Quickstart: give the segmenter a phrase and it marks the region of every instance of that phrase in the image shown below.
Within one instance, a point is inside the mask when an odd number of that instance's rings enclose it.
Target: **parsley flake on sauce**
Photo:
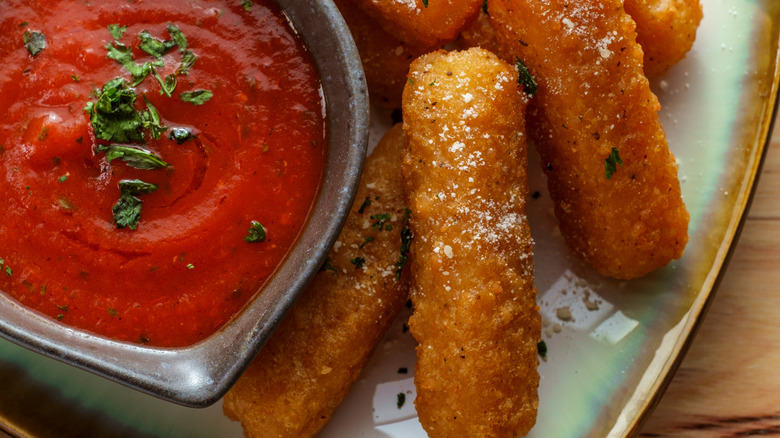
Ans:
[[[251,243],[261,242],[265,240],[266,236],[266,232],[265,229],[261,223],[253,220],[247,234],[244,238],[245,241]]]
[[[192,51],[186,50],[182,55],[181,64],[179,68],[177,69],[176,74],[179,75],[188,75],[193,66],[198,58]]]
[[[45,36],[42,32],[38,31],[34,31],[26,30],[23,37],[24,43],[26,48],[31,55],[35,56],[45,49],[47,44],[46,41]]]
[[[109,24],[107,27],[109,32],[115,40],[118,40],[122,38],[127,29],[127,26],[121,26],[118,24]]]
[[[143,128],[151,130],[153,139],[160,139],[163,133],[167,131],[168,127],[162,125],[161,118],[156,108],[151,103],[144,94],[143,96],[148,110],[139,112]]]
[[[196,137],[191,133],[191,131],[185,128],[172,128],[168,138],[177,142],[176,143],[180,145]]]
[[[525,92],[532,98],[538,91],[538,86],[535,80],[528,69],[519,57],[516,57],[516,67],[519,74],[518,79],[518,83],[523,86]]]
[[[180,94],[180,98],[185,102],[193,103],[195,105],[201,105],[208,101],[214,94],[209,90],[200,89],[202,90],[196,90],[189,92],[184,92]]]
[[[124,79],[116,78],[105,84],[98,99],[94,104],[90,102],[85,109],[90,115],[91,122],[95,135],[98,139],[120,143],[143,142],[142,121],[134,106],[137,96]]]
[[[242,3],[242,7],[247,11],[251,11],[253,4],[251,0],[243,0]]]
[[[141,41],[139,48],[148,54],[156,58],[160,58],[174,48],[176,44],[174,40],[170,40],[162,41],[154,37],[147,31],[144,30],[138,34]]]
[[[609,156],[605,160],[605,173],[607,179],[611,179],[612,175],[617,171],[617,165],[620,164],[622,165],[623,163],[620,157],[618,149],[613,147]]]
[[[173,44],[179,47],[180,52],[184,54],[188,47],[188,42],[185,36],[178,27],[171,23],[169,23],[167,27],[168,32],[171,36]]]
[[[157,185],[138,180],[120,180],[118,184],[121,192],[121,196],[117,203],[111,208],[114,216],[114,222],[117,228],[122,228],[129,227],[132,231],[136,229],[140,219],[142,202],[137,196],[150,193],[158,189]]]
[[[112,145],[99,145],[97,150],[106,153],[106,158],[109,163],[115,159],[119,159],[125,162],[128,166],[144,170],[153,170],[168,167],[168,164],[160,157],[148,150],[143,148],[134,146]]]

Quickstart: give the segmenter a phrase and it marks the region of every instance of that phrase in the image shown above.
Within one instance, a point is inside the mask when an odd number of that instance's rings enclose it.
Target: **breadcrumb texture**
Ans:
[[[455,40],[463,28],[467,27],[476,17],[483,4],[483,0],[427,0],[427,7],[424,0],[350,0],[357,6],[379,23],[384,30],[410,46],[424,52],[435,49]]]
[[[326,423],[364,367],[372,351],[408,299],[408,274],[396,278],[396,265],[400,257],[401,235],[406,219],[400,168],[404,152],[403,131],[400,125],[389,131],[366,162],[355,202],[346,224],[323,269],[297,301],[292,309],[250,366],[224,398],[224,412],[230,419],[241,421],[246,437],[313,437]],[[376,214],[386,219],[380,229],[374,226]],[[358,257],[366,260],[359,269],[352,261]],[[369,198],[371,205],[363,206]]]
[[[702,8],[699,0],[625,0],[624,6],[626,11],[636,23],[638,35],[637,40],[644,52],[644,70],[646,75],[651,78],[660,76],[684,58],[693,45],[700,22],[703,16]]]
[[[625,279],[640,277],[682,256],[687,240],[688,214],[682,200],[675,159],[669,150],[658,115],[660,106],[642,70],[642,49],[636,42],[635,23],[623,9],[621,0],[581,0],[575,3],[565,0],[488,0],[491,21],[496,29],[502,55],[507,60],[522,59],[538,84],[538,92],[530,103],[528,117],[529,132],[540,154],[561,231],[568,245],[584,262],[604,275]],[[609,179],[605,167],[614,147],[623,161]]]
[[[336,0],[335,3],[340,10],[353,36],[361,58],[372,103],[391,108],[400,108],[402,94],[410,64],[413,60],[427,51],[418,49],[402,42],[381,28],[377,21],[352,5],[350,0]]]
[[[499,53],[497,38],[489,17],[484,11],[481,11],[475,21],[462,31],[457,42],[459,46],[464,49],[475,47],[480,47],[495,53]]]
[[[409,328],[418,342],[415,375],[417,393],[415,404],[420,421],[430,437],[511,437],[525,435],[535,423],[538,401],[537,343],[542,335],[533,279],[532,241],[525,213],[527,191],[527,162],[524,129],[524,98],[518,89],[516,70],[482,48],[462,52],[435,52],[413,61],[402,101],[407,150],[403,171],[412,217],[412,271],[411,293],[414,309]]]

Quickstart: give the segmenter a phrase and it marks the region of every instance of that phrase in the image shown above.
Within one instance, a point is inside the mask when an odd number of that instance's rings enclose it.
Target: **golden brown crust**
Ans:
[[[425,6],[426,0],[351,0],[353,4],[375,19],[385,31],[407,44],[424,52],[436,49],[456,39],[462,29],[469,25],[476,17],[482,5],[483,0],[428,0]]]
[[[464,49],[475,47],[480,47],[495,53],[499,53],[498,43],[494,28],[491,23],[488,15],[482,10],[476,19],[473,23],[463,30],[458,40],[458,46]]]
[[[574,8],[565,0],[489,0],[490,18],[496,28],[504,60],[522,59],[538,83],[538,92],[529,106],[529,131],[540,153],[562,233],[569,247],[586,263],[605,275],[626,279],[642,276],[681,256],[687,241],[688,214],[682,201],[675,160],[668,148],[658,116],[659,103],[642,71],[642,50],[635,40],[634,23],[623,9],[621,0],[580,0]],[[613,148],[617,148],[622,162],[610,179],[606,177],[605,164]]]
[[[412,217],[412,298],[415,309],[409,327],[418,342],[415,375],[417,394],[415,403],[421,423],[431,437],[506,437],[526,434],[534,424],[538,403],[537,343],[540,338],[540,323],[533,280],[532,243],[525,215],[525,200],[527,193],[525,138],[523,132],[525,102],[518,89],[516,70],[482,48],[460,52],[435,52],[413,61],[404,93],[403,106],[407,151],[403,169]]]
[[[426,52],[403,43],[392,35],[382,29],[376,21],[351,4],[349,0],[335,0],[336,4],[340,10],[353,36],[361,58],[372,103],[391,108],[400,108],[402,93],[410,63],[417,57]]]
[[[406,215],[400,171],[400,164],[404,151],[402,130],[399,126],[389,131],[366,162],[357,197],[345,226],[325,265],[338,271],[323,270],[297,301],[293,308],[250,366],[224,398],[224,412],[231,419],[241,421],[247,437],[306,437],[315,435],[326,423],[360,373],[377,343],[407,300],[408,285],[405,277],[397,279],[395,263],[399,262],[402,231]],[[365,259],[362,267],[356,269],[357,257]],[[372,225],[386,218],[381,228]],[[371,204],[360,210],[368,198]]]
[[[698,27],[702,17],[702,8],[698,0],[625,0],[624,6],[626,11],[636,23],[638,35],[637,40],[644,52],[644,72],[649,78],[657,77],[661,75],[684,58],[694,43]]]

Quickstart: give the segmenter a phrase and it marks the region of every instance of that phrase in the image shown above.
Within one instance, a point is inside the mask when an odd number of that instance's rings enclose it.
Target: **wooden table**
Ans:
[[[717,437],[780,436],[780,117],[775,121],[775,129],[753,201],[740,237],[713,302],[693,343],[662,399],[641,430],[639,437]]]

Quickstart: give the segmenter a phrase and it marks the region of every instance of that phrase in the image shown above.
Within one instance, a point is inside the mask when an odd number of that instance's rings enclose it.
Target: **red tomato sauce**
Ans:
[[[268,1],[145,0],[0,0],[0,20],[0,156],[0,289],[18,302],[64,324],[118,340],[160,346],[186,346],[202,340],[222,327],[256,294],[286,256],[305,223],[320,184],[326,152],[323,96],[313,63],[281,12]],[[127,26],[117,43],[131,48],[134,62],[140,65],[157,59],[139,48],[144,30],[160,41],[172,40],[168,23],[176,25],[187,39],[187,48],[198,57],[188,74],[178,73],[185,51],[178,45],[161,56],[160,77],[176,76],[177,84],[170,98],[160,92],[162,87],[151,74],[135,87],[135,110],[147,110],[144,96],[157,110],[167,131],[156,141],[146,129],[145,141],[130,143],[144,147],[169,164],[163,169],[137,169],[118,158],[110,162],[97,146],[115,143],[98,139],[86,108],[108,81],[118,77],[133,81],[129,70],[108,56],[107,45],[115,41],[107,26]],[[120,197],[119,180],[138,179],[158,185],[158,190],[140,196],[142,213],[135,229],[116,227],[112,210]],[[180,93],[208,89],[214,95],[200,106],[183,100]],[[33,57],[24,38],[40,31],[45,37],[46,47]],[[244,241],[253,220],[264,225],[266,240],[252,243]],[[172,128],[186,128],[197,137],[181,144],[168,138]]]

